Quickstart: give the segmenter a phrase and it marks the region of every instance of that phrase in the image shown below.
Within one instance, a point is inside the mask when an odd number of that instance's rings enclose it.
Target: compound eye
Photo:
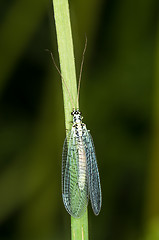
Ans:
[[[74,112],[71,112],[71,115],[74,115]]]
[[[83,112],[79,112],[80,116],[82,113]]]

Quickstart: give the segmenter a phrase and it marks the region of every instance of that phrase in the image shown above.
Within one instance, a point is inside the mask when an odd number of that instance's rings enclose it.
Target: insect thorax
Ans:
[[[78,108],[77,110],[73,109],[72,113],[70,114],[73,115],[73,123],[74,125],[80,123],[82,123],[82,119],[81,112],[79,112]]]
[[[71,113],[73,116],[73,122],[74,134],[75,134],[77,139],[81,137],[82,137],[83,133],[84,128],[83,130],[83,128],[85,124],[82,122],[82,119],[81,112],[79,112],[78,108],[77,110],[73,110],[73,112]]]

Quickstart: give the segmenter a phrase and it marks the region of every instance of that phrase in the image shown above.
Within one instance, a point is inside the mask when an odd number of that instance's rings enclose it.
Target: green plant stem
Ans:
[[[75,103],[75,99],[77,99],[77,86],[76,81],[75,66],[73,48],[72,37],[70,21],[68,4],[67,0],[53,0],[54,13],[56,28],[58,46],[59,56],[60,61],[61,73],[69,91],[69,93],[68,92],[63,81],[62,80],[63,92],[64,103],[65,117],[66,129],[70,129],[70,121],[72,120],[71,115],[72,107],[71,100],[69,94],[71,95],[73,99],[73,103]]]
[[[83,216],[79,219],[74,219],[76,218],[71,217],[71,228],[72,236],[72,240],[80,239],[81,240],[87,240],[88,238],[88,216],[87,211],[86,211]]]
[[[66,130],[70,130],[71,127],[70,122],[72,119],[71,112],[73,107],[78,107],[76,106],[77,92],[77,88],[74,57],[73,46],[71,28],[68,1],[66,0],[53,0],[54,13],[55,21],[57,36],[58,48],[60,61],[61,73],[64,80],[63,82],[62,80],[63,92],[64,106],[65,116],[65,120]],[[88,238],[88,223],[87,210],[86,212],[80,219],[76,219],[72,217],[71,218],[71,225],[72,239],[75,240],[87,240]],[[72,106],[70,96],[68,95],[71,95],[72,100],[74,106]],[[69,94],[68,92],[69,89]]]

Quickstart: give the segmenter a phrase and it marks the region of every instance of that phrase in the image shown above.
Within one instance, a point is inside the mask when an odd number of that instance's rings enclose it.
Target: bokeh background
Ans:
[[[86,33],[88,40],[88,44],[83,71],[80,95],[80,108],[83,114],[85,122],[93,135],[100,173],[103,197],[103,203],[100,216],[94,217],[89,203],[89,229],[90,239],[111,240],[159,240],[159,234],[159,4],[158,0],[69,0],[77,73],[78,77]],[[51,0],[0,0],[0,7],[0,240],[51,240],[70,239],[70,218],[63,205],[61,194],[61,161],[62,147],[65,136],[64,115],[61,82],[60,77],[52,63],[50,56],[44,49],[51,49],[58,64],[58,56],[55,27]]]

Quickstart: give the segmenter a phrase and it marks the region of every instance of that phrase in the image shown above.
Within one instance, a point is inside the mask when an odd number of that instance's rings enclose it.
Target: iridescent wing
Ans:
[[[86,209],[88,204],[88,181],[86,176],[83,188],[80,188],[79,181],[79,149],[80,147],[77,139],[75,135],[72,126],[72,129],[66,138],[64,142],[62,158],[62,191],[63,201],[66,209],[70,215],[77,218],[82,216]],[[82,170],[84,170],[84,174],[87,176],[87,170],[86,168]]]
[[[102,196],[101,189],[99,173],[97,163],[95,152],[95,149],[92,137],[88,130],[86,128],[85,133],[87,134],[83,135],[83,141],[85,142],[86,150],[87,165],[88,183],[89,194],[93,211],[95,215],[98,215],[101,209],[102,200]]]

